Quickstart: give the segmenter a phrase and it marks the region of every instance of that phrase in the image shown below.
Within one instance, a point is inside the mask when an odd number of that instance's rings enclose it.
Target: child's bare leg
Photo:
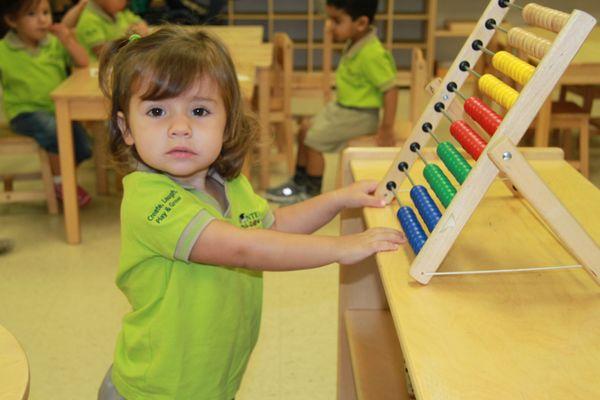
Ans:
[[[309,147],[306,147],[307,155],[307,164],[306,169],[309,176],[321,176],[323,175],[325,163],[323,154],[320,152]]]
[[[307,161],[308,161],[306,169],[307,177],[306,192],[311,196],[313,196],[321,193],[322,180],[324,169],[325,164],[324,157],[322,153],[316,150],[306,146],[307,154]]]
[[[52,173],[53,176],[60,176],[60,163],[58,154],[56,154],[48,153],[49,160],[50,166]]]
[[[308,161],[308,157],[307,148],[304,143],[305,138],[308,130],[309,125],[307,121],[303,119],[300,125],[298,132],[297,145],[298,145],[297,156],[297,166],[306,168]]]

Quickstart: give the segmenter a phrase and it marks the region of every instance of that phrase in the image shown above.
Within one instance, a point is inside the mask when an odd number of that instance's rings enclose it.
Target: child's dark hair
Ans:
[[[355,20],[362,16],[367,16],[369,23],[373,23],[375,16],[378,4],[378,0],[327,0],[326,3],[328,5],[342,10],[348,14],[353,19],[351,20]]]
[[[123,171],[129,169],[130,155],[143,163],[134,146],[128,146],[124,141],[122,133],[117,124],[117,113],[122,112],[128,120],[130,99],[137,92],[142,100],[156,100],[172,98],[184,93],[205,76],[213,79],[219,89],[227,115],[221,153],[211,167],[226,179],[231,179],[239,175],[247,152],[252,149],[257,136],[258,126],[255,118],[245,111],[234,66],[224,45],[217,39],[201,30],[174,26],[167,26],[146,37],[131,41],[125,39],[112,42],[106,46],[101,56],[99,73],[100,85],[104,94],[111,99],[110,128],[109,148],[117,167]]]
[[[6,23],[5,18],[15,19],[22,15],[31,9],[37,6],[41,0],[0,0],[0,13],[1,17],[0,22],[0,38],[4,36],[10,29]]]

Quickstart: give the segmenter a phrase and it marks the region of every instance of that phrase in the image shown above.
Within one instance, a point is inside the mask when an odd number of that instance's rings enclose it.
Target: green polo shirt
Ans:
[[[133,13],[129,10],[124,10],[118,13],[113,17],[108,14],[92,0],[91,0],[81,15],[76,28],[76,33],[78,40],[87,50],[92,60],[96,60],[97,58],[92,49],[97,46],[125,36],[130,26],[141,21],[141,18]]]
[[[370,32],[351,46],[347,44],[344,50],[335,74],[336,80],[337,101],[341,106],[363,108],[381,108],[383,104],[383,93],[396,85],[396,69],[395,62],[390,52],[385,49],[377,37],[375,29],[373,27]]]
[[[123,325],[117,340],[112,378],[119,393],[129,400],[201,399],[206,400],[231,400],[235,396],[258,336],[262,303],[262,272],[223,266],[197,264],[187,261],[192,248],[206,226],[215,218],[245,229],[269,228],[275,220],[267,202],[256,194],[244,175],[226,182],[216,174],[212,175],[222,186],[228,201],[228,209],[222,214],[215,199],[203,192],[182,186],[163,174],[137,171],[124,178],[124,195],[121,208],[121,256],[116,282],[133,308],[123,319]]]
[[[10,120],[22,113],[26,112],[45,111],[54,112],[54,104],[49,94],[67,77],[67,66],[70,61],[70,57],[67,51],[56,37],[49,34],[41,41],[36,49],[27,48],[15,32],[9,31],[0,42],[0,81],[3,91],[3,106],[6,118]]]

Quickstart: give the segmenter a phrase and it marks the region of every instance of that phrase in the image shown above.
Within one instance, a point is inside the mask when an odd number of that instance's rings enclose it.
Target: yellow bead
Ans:
[[[478,85],[480,90],[489,97],[506,109],[510,109],[517,99],[519,94],[518,92],[491,74],[486,74],[479,78]]]
[[[500,51],[494,55],[492,59],[492,63],[494,67],[505,75],[513,79],[521,85],[525,85],[533,75],[536,69],[531,65],[511,54],[505,51]]]

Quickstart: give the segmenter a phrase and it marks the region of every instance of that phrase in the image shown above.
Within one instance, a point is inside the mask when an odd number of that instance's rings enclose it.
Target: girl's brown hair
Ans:
[[[167,26],[146,37],[131,41],[127,39],[119,40],[109,43],[101,54],[99,77],[102,91],[111,101],[109,148],[115,162],[121,170],[131,169],[128,160],[130,155],[143,162],[134,146],[128,146],[124,141],[122,133],[117,124],[117,113],[122,112],[128,120],[130,100],[135,93],[142,91],[139,95],[142,100],[157,100],[175,97],[187,91],[197,82],[204,77],[209,77],[217,84],[228,116],[225,128],[221,153],[211,167],[227,180],[239,176],[247,151],[252,148],[257,136],[258,126],[255,118],[245,111],[235,70],[230,56],[224,45],[214,37],[201,30],[172,26]]]
[[[35,7],[43,0],[0,0],[0,14],[2,17],[0,20],[0,38],[4,36],[10,29],[6,23],[5,18],[15,20],[19,17]]]

